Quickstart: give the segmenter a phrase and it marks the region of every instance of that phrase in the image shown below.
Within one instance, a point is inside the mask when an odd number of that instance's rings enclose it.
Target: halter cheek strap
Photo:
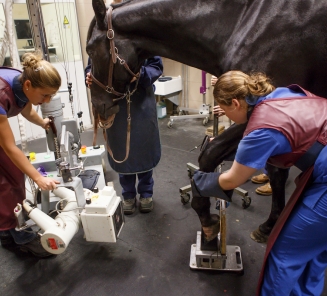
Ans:
[[[140,73],[134,74],[124,60],[118,54],[118,50],[115,46],[114,41],[114,31],[112,27],[112,7],[110,6],[107,12],[107,24],[108,22],[107,38],[109,39],[110,47],[110,52],[111,58],[109,62],[109,67],[108,82],[107,86],[106,86],[96,79],[92,73],[92,68],[90,74],[92,81],[95,83],[107,92],[118,96],[118,98],[112,100],[116,101],[126,97],[127,101],[127,108],[128,112],[127,121],[126,149],[125,159],[121,160],[116,160],[113,155],[113,153],[108,143],[105,131],[106,129],[111,127],[114,121],[115,114],[111,116],[105,121],[101,119],[98,113],[93,106],[93,113],[95,120],[94,125],[93,146],[96,146],[97,130],[98,126],[103,129],[103,134],[106,144],[108,152],[112,158],[116,163],[121,163],[127,160],[129,155],[130,147],[131,118],[130,110],[131,96],[136,90],[139,82]],[[125,93],[116,92],[112,85],[114,64],[116,64],[118,58],[119,64],[124,66],[124,67],[132,76],[136,78],[135,86],[132,92],[128,91]]]
[[[115,90],[112,83],[113,79],[113,70],[114,66],[117,62],[117,58],[119,60],[119,64],[123,66],[131,75],[137,79],[137,82],[134,89],[131,93],[132,95],[136,91],[138,82],[140,75],[139,73],[135,73],[131,71],[129,67],[126,63],[124,59],[119,56],[118,50],[115,46],[114,39],[114,31],[112,27],[112,8],[111,5],[108,9],[106,16],[107,16],[107,23],[108,27],[107,32],[107,37],[109,40],[110,48],[110,52],[111,58],[109,62],[108,84],[106,86],[93,76],[91,69],[90,75],[93,81],[99,86],[107,92],[115,95],[121,98],[115,100],[123,99],[122,98],[126,97],[127,93],[121,93]]]

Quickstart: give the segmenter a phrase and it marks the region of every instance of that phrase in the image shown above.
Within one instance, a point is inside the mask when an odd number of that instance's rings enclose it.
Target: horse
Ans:
[[[327,97],[327,89],[324,84],[327,73],[327,37],[325,30],[327,23],[327,1],[319,1],[312,4],[312,0],[276,1],[254,0],[151,0],[130,0],[106,9],[103,0],[92,0],[95,17],[89,27],[86,50],[92,61],[92,77],[94,81],[91,88],[91,98],[95,119],[104,128],[110,128],[115,115],[119,110],[116,101],[124,98],[129,103],[129,97],[136,89],[130,90],[130,82],[133,77],[137,79],[139,70],[145,59],[155,55],[162,56],[205,71],[218,77],[223,73],[230,70],[241,70],[245,72],[258,71],[265,72],[273,81],[276,86],[287,86],[295,82],[316,95]],[[259,226],[252,234],[257,241],[262,241],[269,233],[285,204],[285,184],[288,173],[268,165],[268,171],[273,191],[271,213],[267,221]],[[233,129],[227,129],[223,138],[236,147],[241,137],[241,131],[244,126],[234,126],[238,131],[239,138],[234,136]],[[217,157],[222,151],[220,138],[208,145],[208,151],[216,150],[215,165],[222,159]],[[201,169],[208,170],[206,166],[214,158],[213,154],[205,153],[202,157]],[[210,211],[205,210],[203,215],[210,215]]]

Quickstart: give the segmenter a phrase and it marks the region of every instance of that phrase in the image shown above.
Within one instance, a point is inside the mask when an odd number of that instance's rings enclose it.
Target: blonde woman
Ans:
[[[0,239],[2,247],[18,247],[23,251],[33,253],[35,256],[44,257],[51,255],[42,248],[39,238],[35,233],[23,231],[19,232],[15,231],[16,222],[13,210],[17,204],[22,202],[25,197],[25,187],[24,174],[28,175],[38,186],[41,190],[50,190],[55,189],[58,182],[50,178],[44,177],[37,171],[29,161],[21,150],[16,146],[13,134],[9,124],[8,118],[21,114],[29,121],[45,129],[49,129],[49,119],[40,117],[32,107],[32,105],[36,106],[44,103],[48,103],[58,90],[61,84],[61,79],[59,74],[55,68],[48,62],[42,59],[41,53],[26,53],[23,57],[23,72],[12,68],[0,67],[0,182],[1,186],[0,195]]]

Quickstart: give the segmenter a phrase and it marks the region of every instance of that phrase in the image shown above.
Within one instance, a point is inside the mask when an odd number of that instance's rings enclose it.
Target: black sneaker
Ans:
[[[140,198],[140,212],[145,213],[151,212],[153,210],[154,204],[153,206],[153,201],[152,197],[147,197],[149,198]]]
[[[0,240],[1,244],[2,247],[7,248],[16,247],[17,245],[14,240],[12,236],[9,232],[8,230],[6,233],[2,233],[0,236]]]
[[[20,245],[20,250],[24,252],[29,252],[33,254],[34,256],[42,258],[43,258],[55,255],[53,254],[48,252],[43,248],[40,240],[40,236],[38,235],[37,237],[30,242],[22,245]]]
[[[123,210],[125,215],[129,215],[134,213],[135,212],[136,204],[136,198],[131,198],[133,199],[125,199],[123,202]]]

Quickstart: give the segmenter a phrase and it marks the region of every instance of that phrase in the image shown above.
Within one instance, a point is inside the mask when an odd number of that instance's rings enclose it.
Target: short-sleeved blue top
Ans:
[[[0,68],[0,77],[5,80],[9,84],[13,91],[17,105],[20,107],[24,107],[28,102],[29,101],[23,91],[22,86],[18,79],[21,72],[15,69],[7,68]],[[4,110],[0,105],[0,115],[5,115],[7,114],[6,110]],[[1,96],[0,99],[1,101]]]

